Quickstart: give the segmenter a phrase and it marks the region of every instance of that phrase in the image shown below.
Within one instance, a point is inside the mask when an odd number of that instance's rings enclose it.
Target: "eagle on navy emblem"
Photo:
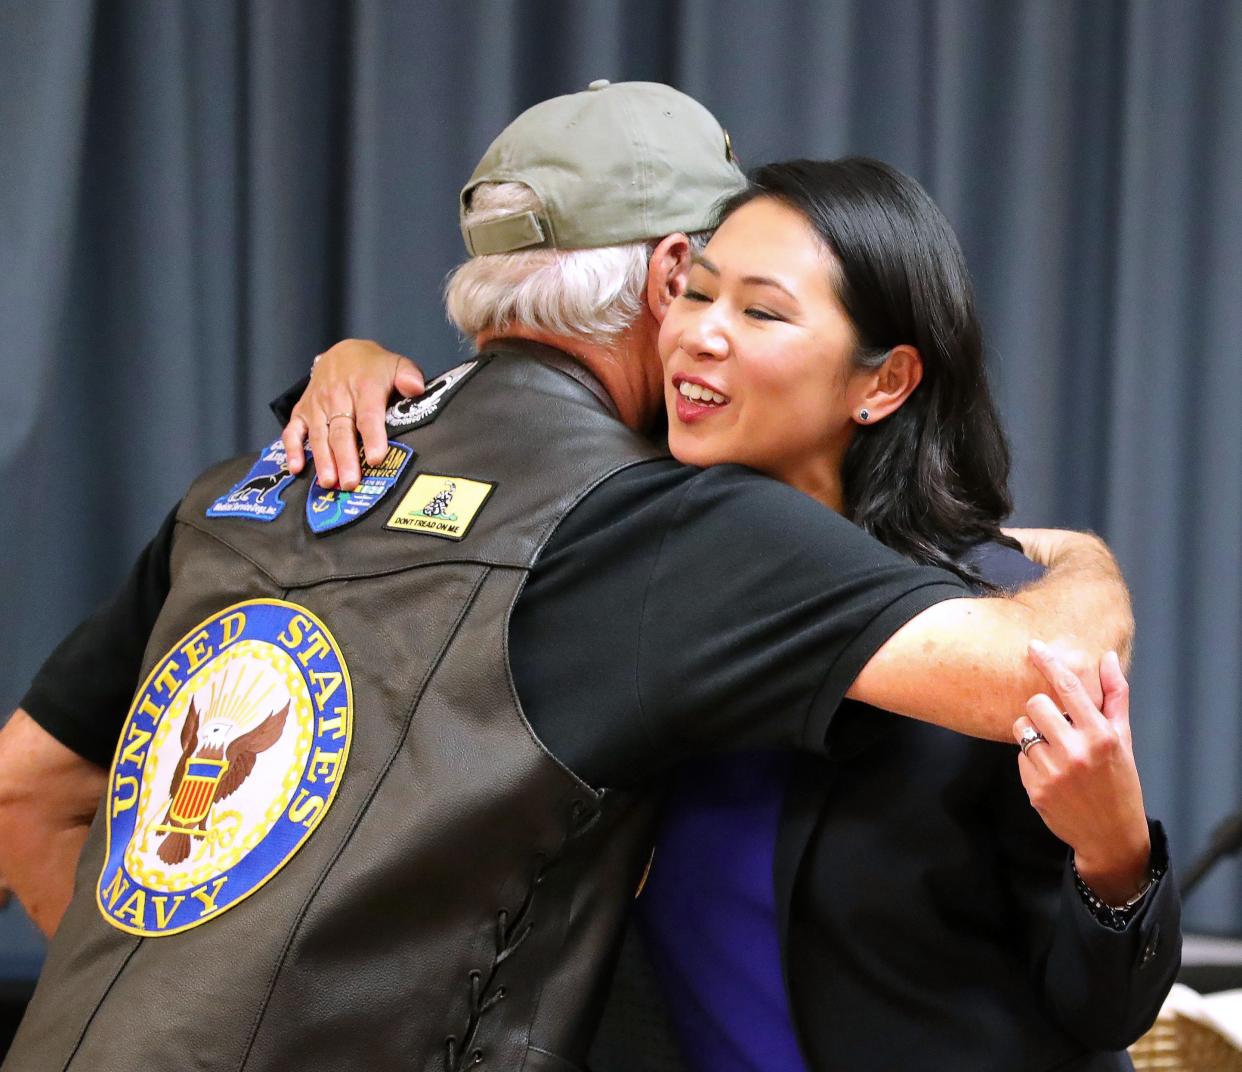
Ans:
[[[154,831],[166,835],[156,851],[159,858],[169,865],[181,863],[190,855],[192,840],[206,837],[209,814],[214,804],[227,798],[241,786],[254,769],[256,758],[279,740],[289,711],[289,702],[268,716],[254,728],[229,741],[229,735],[237,729],[235,723],[226,719],[211,719],[212,709],[208,709],[209,721],[199,733],[200,716],[195,700],[191,699],[187,716],[181,732],[182,754],[173,775],[165,819]]]

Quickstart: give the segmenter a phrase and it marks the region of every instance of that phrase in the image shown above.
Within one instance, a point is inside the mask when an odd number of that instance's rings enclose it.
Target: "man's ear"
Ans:
[[[895,412],[909,397],[921,382],[923,375],[923,363],[918,349],[905,343],[893,348],[879,369],[858,378],[858,393],[851,400],[854,420],[860,424],[873,424]]]
[[[692,249],[689,238],[684,233],[675,233],[667,236],[660,241],[650,258],[646,292],[646,299],[650,311],[658,323],[662,322],[673,300],[684,291],[691,262]]]

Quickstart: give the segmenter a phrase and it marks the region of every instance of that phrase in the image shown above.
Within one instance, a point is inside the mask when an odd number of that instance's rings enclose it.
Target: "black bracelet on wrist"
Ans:
[[[1165,867],[1152,866],[1142,887],[1136,894],[1122,905],[1118,906],[1107,904],[1083,879],[1079,873],[1075,861],[1070,860],[1076,889],[1084,903],[1100,924],[1117,931],[1123,931],[1135,915],[1145,899],[1164,874]]]

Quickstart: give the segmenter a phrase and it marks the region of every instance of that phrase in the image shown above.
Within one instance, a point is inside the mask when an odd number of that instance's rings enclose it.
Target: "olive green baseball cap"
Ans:
[[[644,82],[613,83],[598,79],[584,91],[545,100],[522,113],[494,140],[460,194],[461,227],[466,246],[472,256],[543,247],[566,249],[591,248],[659,238],[672,233],[706,230],[717,202],[741,189],[745,183],[726,131],[703,105],[667,85]],[[527,211],[468,225],[465,216],[473,191],[482,183],[519,182],[533,189],[544,209],[538,212]]]

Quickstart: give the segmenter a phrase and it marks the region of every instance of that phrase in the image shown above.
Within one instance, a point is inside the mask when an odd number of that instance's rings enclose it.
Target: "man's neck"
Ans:
[[[475,340],[477,348],[482,349],[492,342],[504,338],[524,339],[552,347],[572,357],[595,377],[614,402],[620,419],[631,429],[642,433],[652,427],[663,403],[663,377],[652,339],[647,346],[637,325],[618,336],[615,343],[603,344],[576,337],[561,336],[515,324],[498,331],[480,333]]]

